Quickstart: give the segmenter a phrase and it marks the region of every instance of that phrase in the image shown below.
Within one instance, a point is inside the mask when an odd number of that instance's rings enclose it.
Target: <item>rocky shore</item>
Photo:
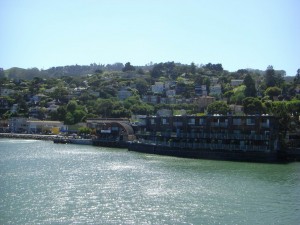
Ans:
[[[11,133],[0,133],[0,138],[12,138],[27,139],[44,140],[51,140],[51,141],[57,136],[55,135],[48,135],[32,134],[27,134]]]

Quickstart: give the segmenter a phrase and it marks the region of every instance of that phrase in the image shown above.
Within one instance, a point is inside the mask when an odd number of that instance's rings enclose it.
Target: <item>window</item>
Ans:
[[[248,118],[247,121],[247,125],[255,125],[255,118]]]
[[[234,118],[233,121],[233,125],[241,125],[242,124],[241,119],[242,118]]]
[[[162,124],[164,125],[169,124],[168,120],[166,118],[162,118]]]
[[[204,125],[205,123],[205,119],[204,118],[200,118],[199,123],[200,125]]]
[[[189,125],[195,125],[195,118],[190,118],[188,122]]]

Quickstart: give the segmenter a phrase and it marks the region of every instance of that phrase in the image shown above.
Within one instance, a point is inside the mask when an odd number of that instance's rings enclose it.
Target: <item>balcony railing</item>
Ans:
[[[136,133],[137,135],[150,136],[160,136],[164,137],[183,138],[189,138],[193,139],[197,138],[202,139],[209,139],[230,140],[268,140],[271,138],[270,134],[239,134],[209,133],[186,133],[166,132],[150,132],[140,131]]]
[[[156,142],[149,140],[147,140],[141,141],[146,144],[150,144],[160,146],[166,146],[178,148],[196,149],[203,150],[215,150],[242,151],[251,151],[266,152],[270,151],[269,147],[267,146],[260,146],[246,145],[226,144],[205,143],[182,142],[170,142],[156,141]]]

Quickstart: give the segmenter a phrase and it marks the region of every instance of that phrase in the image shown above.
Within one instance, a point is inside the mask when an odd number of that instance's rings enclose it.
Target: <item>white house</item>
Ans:
[[[212,85],[210,88],[210,95],[220,95],[222,93],[221,89],[221,85],[219,84],[214,84],[216,85]]]
[[[233,80],[231,80],[231,86],[235,87],[238,86],[242,85],[243,84],[243,80],[239,80],[235,79]]]
[[[151,86],[152,92],[157,93],[163,93],[164,89],[164,83],[162,82],[155,82],[155,84]]]
[[[30,133],[56,133],[60,130],[65,129],[65,124],[64,126],[63,122],[57,121],[50,121],[32,120],[28,120],[27,123],[27,132]]]

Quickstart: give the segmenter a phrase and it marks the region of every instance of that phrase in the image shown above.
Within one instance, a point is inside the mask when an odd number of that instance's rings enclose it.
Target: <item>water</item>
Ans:
[[[0,224],[291,224],[300,224],[300,163],[294,163],[283,165],[246,163],[185,159],[144,154],[127,151],[123,149],[112,149],[89,146],[71,145],[61,145],[46,141],[6,139],[0,139]]]

